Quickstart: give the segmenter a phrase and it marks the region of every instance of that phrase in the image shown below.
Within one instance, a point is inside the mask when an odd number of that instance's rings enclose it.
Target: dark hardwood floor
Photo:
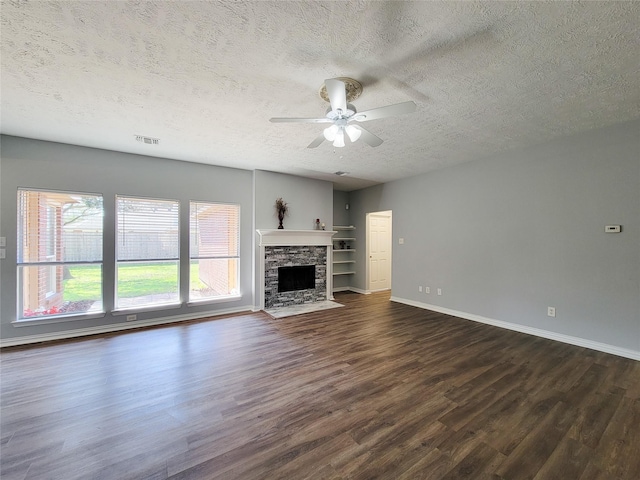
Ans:
[[[390,302],[388,294],[363,295],[344,293],[335,298],[346,307],[277,320],[258,313],[27,347],[4,349],[1,354],[1,479],[337,479],[547,479],[578,480],[640,478],[640,362],[534,337]]]

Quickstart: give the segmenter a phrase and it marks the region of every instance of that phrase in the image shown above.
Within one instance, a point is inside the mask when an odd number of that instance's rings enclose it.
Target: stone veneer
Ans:
[[[265,246],[265,270],[264,308],[273,308],[310,303],[327,300],[326,296],[327,288],[327,246]],[[300,290],[278,293],[278,267],[287,266],[301,266],[304,265],[315,265],[315,289]]]

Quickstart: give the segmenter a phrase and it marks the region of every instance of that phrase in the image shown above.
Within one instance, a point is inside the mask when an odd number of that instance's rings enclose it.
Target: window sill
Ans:
[[[207,299],[195,300],[187,302],[187,306],[189,307],[210,304],[225,303],[237,301],[242,299],[242,295],[238,294],[236,295],[232,295],[221,297]]]
[[[14,327],[20,327],[33,326],[47,324],[67,322],[87,320],[101,318],[105,317],[106,313],[103,311],[93,313],[72,315],[49,317],[34,317],[15,320],[11,322]]]
[[[164,304],[142,306],[138,306],[127,308],[116,309],[111,311],[112,316],[121,316],[130,314],[135,313],[139,313],[151,311],[158,311],[163,310],[178,309],[182,307],[182,303],[170,303]]]

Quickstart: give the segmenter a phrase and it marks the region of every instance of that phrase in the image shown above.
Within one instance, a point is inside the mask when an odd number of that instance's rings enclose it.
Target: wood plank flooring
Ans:
[[[542,479],[546,480],[640,479],[640,362],[483,325],[389,301],[389,294],[361,295],[343,292],[335,298],[346,307],[276,320],[263,312],[34,346],[4,349],[1,354],[0,476],[3,480],[46,479],[467,479]]]

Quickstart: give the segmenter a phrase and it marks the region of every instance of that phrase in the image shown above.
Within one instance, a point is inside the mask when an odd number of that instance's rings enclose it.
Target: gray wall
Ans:
[[[280,196],[289,205],[289,213],[282,222],[285,230],[310,230],[315,228],[315,219],[319,218],[321,222],[325,223],[327,229],[333,225],[333,186],[331,182],[260,170],[255,170],[254,175],[255,214],[254,225],[254,250],[256,262],[255,267],[255,308],[259,307],[262,300],[260,296],[261,289],[257,266],[259,250],[258,236],[255,229],[277,229],[279,223],[274,208],[275,200]]]
[[[393,296],[415,302],[438,306],[513,324],[526,326],[640,352],[640,120],[559,140],[542,146],[505,154],[350,193],[351,219],[357,228],[358,246],[365,246],[365,213],[382,210],[393,210]],[[365,289],[364,248],[360,248],[354,286]],[[622,224],[623,233],[606,235],[603,228],[609,224]],[[557,318],[547,317],[547,306],[557,307]],[[418,285],[431,287],[431,294],[418,293]],[[442,297],[435,294],[437,287],[443,290]],[[404,238],[404,245],[397,244],[400,237]]]
[[[188,217],[190,200],[237,203],[241,205],[241,300],[227,303],[202,305],[169,310],[137,313],[139,320],[250,307],[253,299],[252,282],[253,258],[252,254],[253,224],[252,172],[128,154],[6,136],[2,136],[0,234],[7,237],[7,258],[0,262],[1,293],[0,306],[0,335],[3,340],[19,336],[38,335],[74,329],[81,329],[124,322],[124,317],[107,314],[104,318],[16,328],[10,323],[16,316],[16,189],[21,187],[95,193],[102,193],[105,199],[104,296],[105,309],[110,310],[113,306],[114,232],[114,199],[116,194],[174,199],[181,201],[181,256],[188,265]],[[188,290],[187,275],[181,277],[181,289],[184,299]]]
[[[290,210],[283,223],[285,229],[298,230],[309,230],[315,228],[315,219],[318,218],[329,227],[333,224],[333,186],[330,182],[265,171],[258,170],[254,172],[255,179],[256,229],[276,229],[278,225],[278,219],[275,213],[274,204],[276,199],[281,196],[288,204]]]
[[[339,191],[333,191],[333,225],[351,225],[350,214],[350,210],[345,210],[345,204],[349,204],[349,192]]]

